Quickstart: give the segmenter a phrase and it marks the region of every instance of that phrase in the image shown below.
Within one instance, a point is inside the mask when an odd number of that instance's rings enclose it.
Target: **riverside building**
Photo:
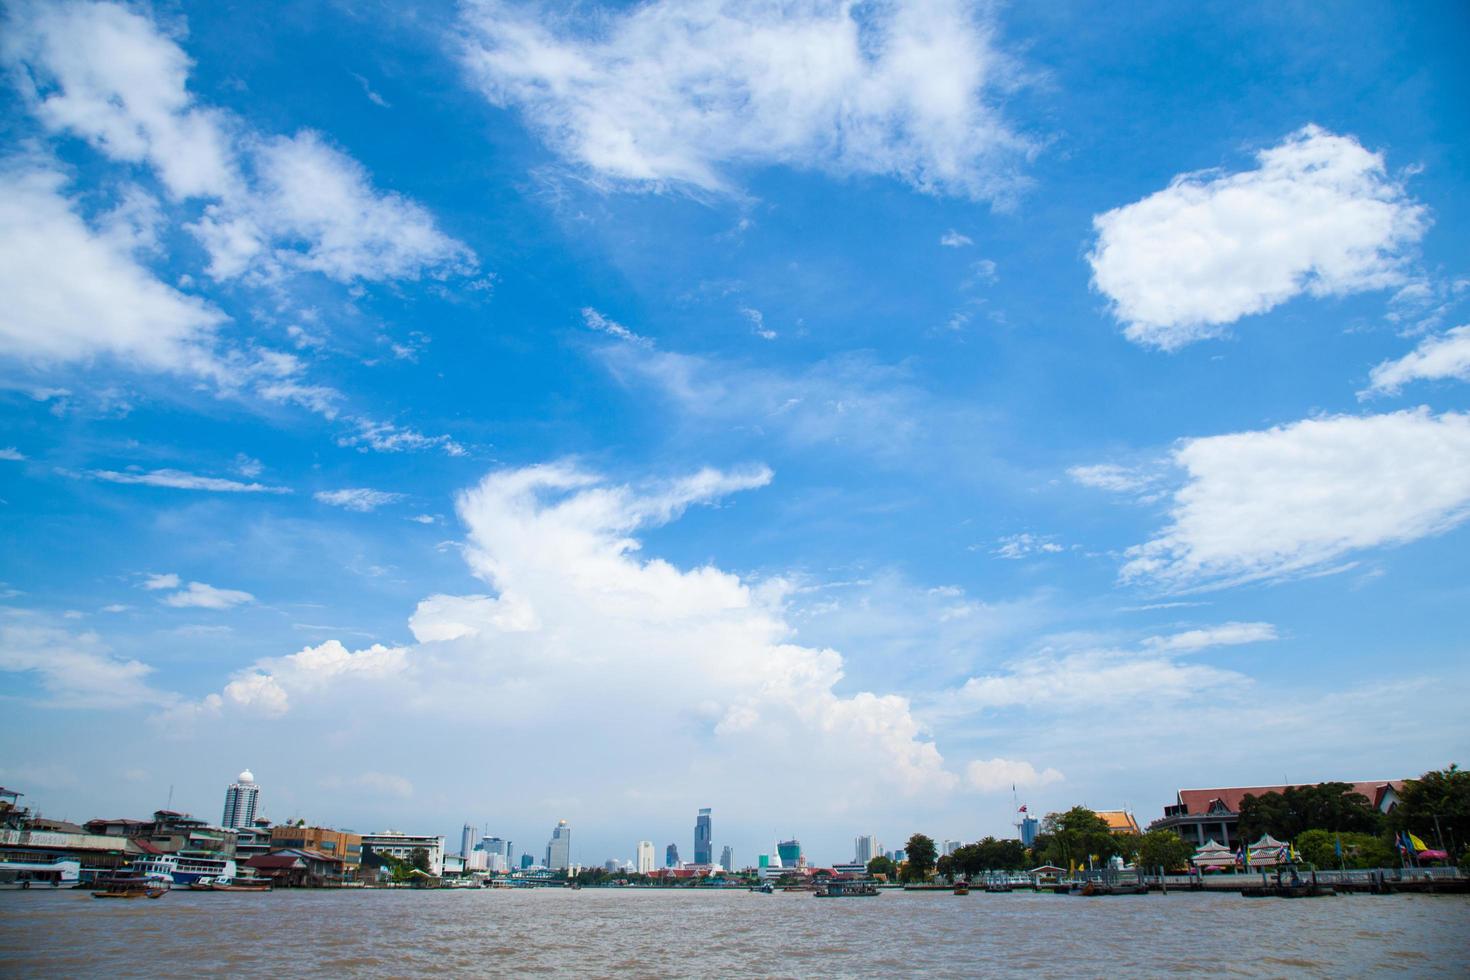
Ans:
[[[247,769],[239,774],[236,781],[229,786],[226,791],[221,826],[226,828],[250,827],[256,819],[259,790],[251,771]]]
[[[405,834],[397,831],[389,830],[377,834],[363,835],[360,840],[362,847],[370,847],[375,854],[386,855],[405,861],[412,860],[414,850],[423,849],[427,855],[430,875],[442,877],[444,870],[445,837],[441,836]]]

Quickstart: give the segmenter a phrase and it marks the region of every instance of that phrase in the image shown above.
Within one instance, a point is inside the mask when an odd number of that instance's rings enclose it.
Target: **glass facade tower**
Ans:
[[[707,865],[713,863],[712,837],[712,812],[710,808],[700,808],[697,815],[694,840],[694,864]]]

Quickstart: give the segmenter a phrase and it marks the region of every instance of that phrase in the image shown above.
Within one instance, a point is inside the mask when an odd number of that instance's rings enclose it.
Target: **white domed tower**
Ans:
[[[249,827],[255,818],[259,792],[252,772],[248,768],[239,774],[236,781],[227,788],[221,826],[229,828],[242,827]]]

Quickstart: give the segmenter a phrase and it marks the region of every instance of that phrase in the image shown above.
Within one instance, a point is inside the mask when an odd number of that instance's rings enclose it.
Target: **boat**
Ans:
[[[969,882],[961,880],[955,883],[953,889],[953,893],[956,895],[968,895],[970,890]]]
[[[34,888],[58,888],[64,885],[75,886],[80,882],[80,861],[63,859],[47,863],[39,862],[0,861],[0,889],[27,890]]]
[[[93,897],[101,899],[105,898],[130,899],[142,898],[157,899],[162,897],[169,889],[168,885],[154,878],[130,875],[112,877],[102,881],[103,890],[91,892]]]
[[[774,894],[774,888],[772,884],[768,882],[760,885],[748,887],[748,891],[766,894]]]
[[[868,897],[877,896],[879,892],[875,882],[868,879],[832,879],[824,885],[818,887],[815,892],[815,897]]]
[[[1009,893],[1013,891],[1013,886],[1007,881],[997,880],[988,882],[985,887],[986,893]]]
[[[1285,883],[1251,887],[1242,889],[1241,893],[1243,897],[1307,898],[1314,897],[1328,897],[1336,894],[1335,889],[1329,886],[1314,884],[1306,881],[1296,883]]]
[[[269,881],[220,877],[215,878],[203,877],[188,885],[189,890],[196,891],[225,892],[267,892],[272,890],[272,885]]]
[[[203,878],[218,879],[235,879],[237,872],[237,865],[233,859],[202,857],[182,854],[158,854],[135,859],[129,868],[133,873],[151,877],[166,878],[173,884],[190,885]]]

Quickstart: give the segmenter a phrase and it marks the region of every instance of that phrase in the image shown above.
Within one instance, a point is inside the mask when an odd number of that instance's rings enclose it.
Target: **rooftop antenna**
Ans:
[[[171,783],[169,790],[168,797],[168,801],[165,808],[171,810],[174,792],[174,785]]]

